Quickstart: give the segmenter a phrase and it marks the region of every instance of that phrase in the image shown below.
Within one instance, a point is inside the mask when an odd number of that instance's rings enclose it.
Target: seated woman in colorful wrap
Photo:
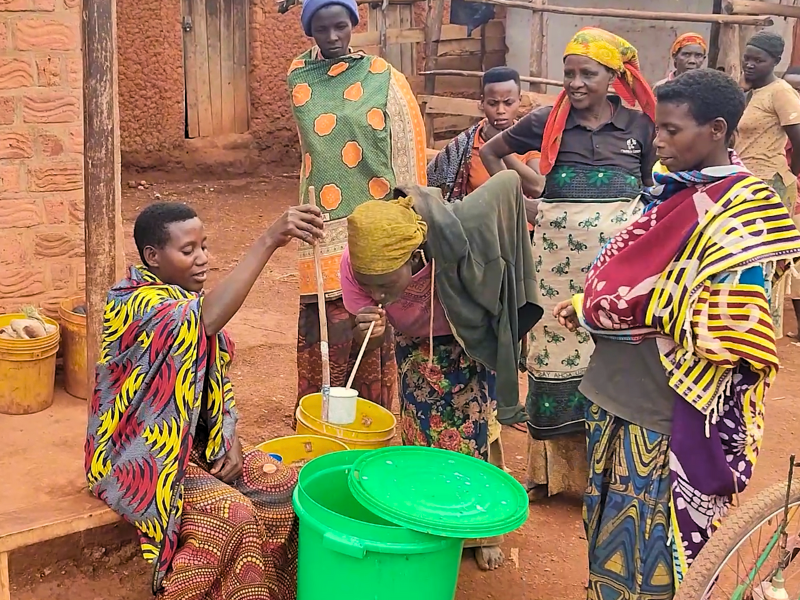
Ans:
[[[342,257],[341,270],[344,305],[357,321],[356,341],[360,344],[374,322],[369,345],[378,345],[388,324],[395,328],[400,380],[400,427],[403,444],[443,448],[494,462],[489,443],[491,421],[496,410],[499,422],[512,425],[526,419],[518,397],[519,341],[543,313],[536,300],[535,278],[523,197],[517,172],[507,171],[493,177],[461,202],[444,204],[439,189],[408,185],[396,193],[405,197],[389,202],[368,202],[358,207],[348,219],[348,248]],[[480,548],[475,553],[480,567],[493,570],[503,562],[498,538],[467,543]],[[496,371],[496,402],[489,390],[489,371]]]
[[[581,329],[566,335],[551,314],[556,303],[582,290],[588,267],[606,241],[634,217],[642,187],[652,182],[655,99],[639,71],[637,50],[623,39],[602,29],[588,28],[577,32],[564,51],[564,89],[553,106],[535,110],[509,129],[485,143],[480,155],[490,174],[503,169],[502,156],[541,149],[540,170],[547,180],[539,205],[533,244],[538,287],[546,313],[529,337],[526,367],[528,374],[528,394],[527,403],[529,439],[527,481],[532,501],[561,493],[583,494],[589,472],[585,460],[584,414],[586,401],[578,389],[595,346],[589,334]],[[607,94],[611,83],[619,93],[636,99],[643,112],[624,107],[619,96]]]
[[[349,47],[353,26],[359,22],[356,0],[305,0],[302,6],[301,21],[306,34],[317,44],[291,62],[287,77],[293,114],[299,136],[302,155],[300,186],[300,204],[309,203],[309,186],[313,186],[325,220],[325,237],[320,245],[330,350],[331,386],[344,386],[360,349],[353,341],[355,321],[342,304],[339,271],[340,258],[347,242],[347,218],[356,206],[370,199],[390,199],[394,186],[402,184],[426,184],[426,167],[424,123],[414,95],[405,77],[382,58],[354,51]],[[298,404],[304,395],[320,392],[322,368],[317,287],[312,246],[300,243],[299,257],[300,293],[297,358],[298,368]],[[383,343],[370,349],[364,356],[352,386],[364,398],[391,409],[397,393],[397,370],[392,329],[388,327],[384,332]]]
[[[752,474],[763,436],[765,396],[778,371],[775,334],[769,307],[769,290],[791,270],[791,262],[800,259],[800,235],[784,205],[771,187],[731,159],[729,144],[745,108],[745,97],[735,81],[720,71],[705,69],[688,72],[658,88],[656,151],[669,173],[655,173],[655,186],[647,191],[645,213],[609,241],[590,268],[584,292],[558,304],[553,314],[573,332],[580,325],[605,344],[594,353],[580,389],[589,400],[586,413],[590,478],[584,505],[590,572],[587,598],[594,600],[659,600],[672,598],[689,567],[729,507],[734,495],[745,490]]]
[[[298,474],[257,450],[243,446],[236,432],[238,418],[228,371],[235,347],[223,328],[236,313],[272,254],[295,237],[309,243],[322,238],[321,212],[309,206],[290,209],[257,240],[237,266],[209,293],[202,292],[210,267],[203,223],[189,206],[179,203],[161,203],[149,206],[135,219],[134,236],[141,260],[108,294],[95,387],[90,403],[84,461],[91,492],[137,528],[145,560],[153,564],[152,591],[162,600],[257,598],[267,600],[293,600],[296,596],[297,528],[291,498]]]

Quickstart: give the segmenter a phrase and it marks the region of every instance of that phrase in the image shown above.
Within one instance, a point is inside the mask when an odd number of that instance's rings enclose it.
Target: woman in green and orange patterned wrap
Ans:
[[[307,0],[303,5],[301,19],[306,34],[314,39],[316,45],[291,62],[287,78],[293,113],[300,139],[302,158],[300,196],[302,205],[309,202],[308,187],[313,186],[325,220],[325,239],[320,243],[330,348],[332,386],[344,386],[359,349],[353,342],[354,319],[345,309],[341,299],[340,260],[347,243],[347,218],[358,205],[371,199],[389,199],[395,186],[405,184],[426,184],[425,136],[423,121],[413,93],[404,76],[381,58],[352,51],[349,45],[353,26],[359,21],[355,0]],[[311,245],[300,244],[299,266],[301,295],[298,331],[298,399],[321,390],[321,363],[316,279]],[[387,327],[382,346],[365,353],[353,386],[363,397],[390,409],[397,394],[397,372],[392,329]]]

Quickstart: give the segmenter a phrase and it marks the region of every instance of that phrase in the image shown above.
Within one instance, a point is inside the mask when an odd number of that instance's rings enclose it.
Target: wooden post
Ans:
[[[108,290],[122,275],[124,268],[124,251],[122,237],[119,124],[117,96],[116,13],[115,0],[83,0],[83,47],[84,161],[86,293],[87,299],[87,364],[90,386],[93,387],[95,366],[99,355],[105,302]]]
[[[3,551],[0,555],[0,600],[10,600],[10,584],[8,560],[8,553]]]
[[[546,76],[548,67],[547,58],[546,26],[545,28],[546,15],[542,12],[534,12],[532,22],[531,40],[530,61],[530,77],[542,78]],[[531,87],[530,91],[540,93],[546,93],[546,87],[542,84]],[[533,4],[542,5],[546,4],[547,0],[532,0]]]
[[[517,70],[521,75],[528,74],[531,68],[533,38],[532,34],[535,12],[518,8],[507,8],[505,16],[506,66]],[[525,82],[521,82],[521,91],[530,91],[530,86]],[[524,4],[528,7],[533,5],[526,0]]]
[[[741,77],[741,58],[739,37],[740,38],[739,26],[726,24],[720,26],[720,45],[718,67],[722,67],[725,72],[738,82]]]
[[[431,71],[436,68],[439,42],[441,37],[442,24],[444,16],[445,0],[429,0],[425,29],[425,56],[424,71]],[[424,104],[422,110],[425,123],[427,146],[433,148],[434,130],[433,117],[427,114]],[[426,95],[435,95],[436,75],[426,75],[424,88]]]
[[[709,41],[708,63],[708,67],[716,69],[719,65],[719,32],[720,24],[716,23],[712,23]],[[712,14],[721,14],[722,10],[722,0],[713,0]]]
[[[741,26],[739,29],[739,57],[743,56],[746,45],[750,38],[763,28],[755,26]]]

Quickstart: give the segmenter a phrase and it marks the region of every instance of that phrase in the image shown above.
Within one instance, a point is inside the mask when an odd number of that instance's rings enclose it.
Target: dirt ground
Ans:
[[[298,303],[295,253],[291,247],[276,253],[230,327],[238,348],[231,375],[241,415],[240,434],[251,444],[291,433],[290,424],[296,389],[295,356],[296,319]],[[504,568],[492,573],[479,572],[471,558],[464,558],[457,592],[457,600],[501,599],[553,599],[576,600],[585,597],[586,562],[580,498],[556,498],[532,506],[527,524],[506,538],[503,548],[508,559]],[[130,188],[123,178],[123,210],[128,241],[127,252],[131,261],[136,257],[131,235],[133,220],[140,209],[157,199],[187,201],[198,211],[206,224],[214,268],[207,286],[214,286],[244,253],[251,242],[286,208],[297,200],[296,174],[288,173],[267,178],[242,180],[181,182],[160,176],[135,175],[135,180],[149,183],[144,189]],[[109,529],[27,549],[11,555],[13,600],[144,600],[149,597],[149,569],[142,561],[126,527]],[[795,391],[800,389],[800,348],[785,339],[779,344],[783,366],[777,384],[770,393],[767,415],[767,430],[762,453],[749,494],[785,477],[788,454],[799,450],[800,410]],[[503,433],[507,464],[518,479],[524,478],[526,435],[508,428]],[[13,494],[13,488],[34,485],[30,480],[6,485],[6,494]],[[796,330],[794,317],[787,314],[787,330]]]

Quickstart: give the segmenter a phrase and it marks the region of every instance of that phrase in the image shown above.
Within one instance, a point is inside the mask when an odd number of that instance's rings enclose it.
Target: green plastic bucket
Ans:
[[[298,600],[452,600],[455,594],[463,540],[429,535],[396,525],[374,514],[356,500],[350,490],[348,481],[353,464],[370,451],[343,451],[318,457],[306,464],[300,474],[293,501],[300,523],[300,545],[298,567]]]

